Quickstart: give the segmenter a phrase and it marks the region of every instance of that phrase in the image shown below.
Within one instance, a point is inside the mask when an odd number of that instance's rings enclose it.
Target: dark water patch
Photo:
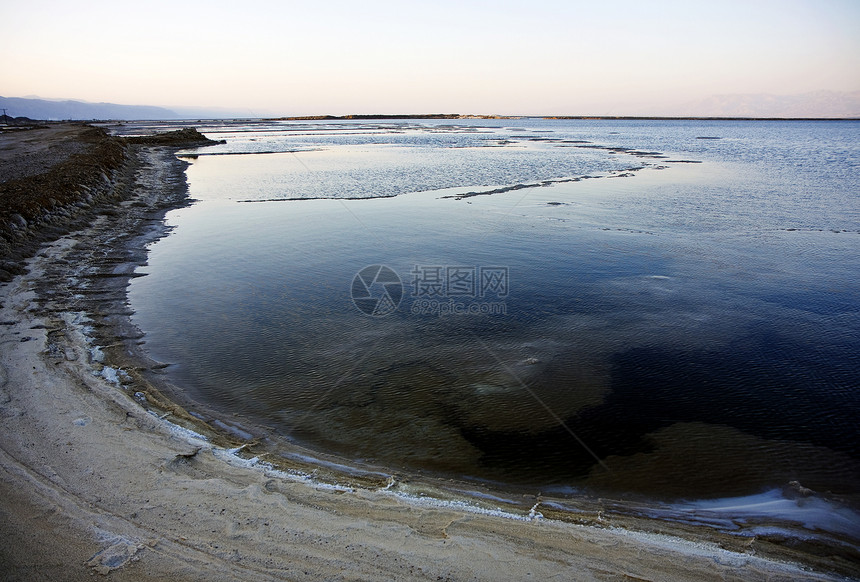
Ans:
[[[772,332],[749,335],[720,350],[675,350],[647,346],[623,351],[613,357],[610,393],[601,404],[585,407],[579,413],[564,417],[564,424],[545,430],[496,430],[476,424],[458,426],[461,435],[481,452],[481,469],[520,483],[575,483],[589,473],[600,475],[603,471],[591,453],[603,459],[638,455],[651,469],[650,479],[659,478],[663,455],[646,456],[661,448],[721,459],[710,463],[707,475],[682,475],[685,484],[676,487],[662,478],[657,488],[631,480],[623,484],[628,490],[685,494],[716,494],[744,466],[758,466],[731,488],[734,493],[755,492],[757,487],[776,484],[792,475],[787,469],[777,473],[769,467],[790,465],[791,451],[807,447],[818,447],[860,459],[860,431],[854,421],[860,413],[858,363],[850,357],[850,346],[834,346],[824,349],[791,341]],[[531,385],[552,408],[554,395],[577,389],[577,383],[560,381],[562,369],[578,365],[572,360],[560,359]],[[817,467],[818,475],[830,473],[830,483],[857,483],[856,464],[851,467]],[[655,440],[652,435],[675,425],[701,426],[703,445],[690,448],[685,431],[677,430]],[[675,458],[672,462],[680,466],[691,463],[691,458]],[[726,432],[718,427],[731,427],[739,432]]]
[[[644,347],[632,349],[614,356],[612,393],[603,406],[588,412],[594,423],[607,423],[608,431],[620,423],[639,426],[642,434],[679,422],[701,422],[731,426],[762,438],[788,440],[808,443],[847,453],[857,458],[860,454],[860,430],[854,420],[860,412],[860,396],[856,389],[860,384],[858,370],[839,346],[826,348],[810,343],[801,344],[772,332],[762,332],[735,341],[726,349],[718,351],[694,351]]]
[[[857,294],[850,292],[846,289],[834,289],[829,293],[811,293],[788,289],[781,291],[768,293],[759,297],[763,301],[794,310],[804,311],[820,315],[829,315],[841,313],[855,313],[860,311]]]

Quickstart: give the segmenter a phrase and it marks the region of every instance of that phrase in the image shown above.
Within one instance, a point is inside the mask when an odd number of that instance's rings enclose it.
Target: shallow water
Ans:
[[[173,233],[152,247],[145,277],[133,279],[129,298],[152,355],[168,363],[170,377],[201,402],[254,419],[309,447],[391,467],[563,492],[616,492],[671,499],[750,495],[797,480],[810,489],[854,495],[860,479],[857,419],[860,409],[860,293],[855,278],[860,269],[859,122],[768,122],[468,120],[453,122],[223,124],[200,130],[228,144],[189,152],[188,181],[194,205],[169,213]]]

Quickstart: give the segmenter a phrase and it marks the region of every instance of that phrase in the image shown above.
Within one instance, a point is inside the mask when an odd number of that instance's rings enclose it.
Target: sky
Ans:
[[[0,95],[12,97],[34,96],[171,107],[203,106],[242,109],[257,115],[292,115],[370,113],[433,113],[601,115],[671,114],[675,107],[714,95],[761,93],[784,95],[823,90],[860,91],[860,0],[568,1],[544,0],[376,1],[160,0],[136,1],[0,0]]]

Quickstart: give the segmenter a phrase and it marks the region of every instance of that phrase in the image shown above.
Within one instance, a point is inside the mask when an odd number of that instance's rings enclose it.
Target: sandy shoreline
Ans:
[[[159,381],[159,363],[147,361],[138,344],[141,336],[129,323],[124,289],[136,266],[146,262],[145,245],[166,232],[162,220],[166,209],[184,203],[184,166],[167,147],[141,147],[130,150],[130,161],[115,180],[132,195],[86,229],[47,244],[29,263],[29,271],[0,288],[0,489],[4,501],[0,506],[0,569],[3,579],[90,579],[94,571],[121,580],[175,579],[180,580],[443,580],[604,579],[720,580],[839,579],[828,571],[851,572],[851,564],[825,555],[815,557],[764,541],[720,537],[698,529],[602,515],[599,506],[584,504],[579,518],[563,520],[533,497],[495,512],[491,503],[442,503],[419,493],[433,490],[433,483],[403,483],[383,473],[346,474],[297,457],[290,467],[266,465],[248,458],[266,451],[260,441],[213,430],[164,396],[169,387]]]

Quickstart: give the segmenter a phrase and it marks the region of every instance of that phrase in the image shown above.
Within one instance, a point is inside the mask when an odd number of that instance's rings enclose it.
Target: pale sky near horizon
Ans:
[[[0,4],[0,96],[68,98],[129,104],[242,108],[260,114],[313,114],[454,112],[462,113],[623,115],[671,113],[671,107],[717,94],[756,93],[791,94],[820,90],[860,91],[860,0],[777,0],[564,2],[555,0],[398,2],[290,1],[151,0],[147,2],[114,0],[80,2],[3,0]]]

